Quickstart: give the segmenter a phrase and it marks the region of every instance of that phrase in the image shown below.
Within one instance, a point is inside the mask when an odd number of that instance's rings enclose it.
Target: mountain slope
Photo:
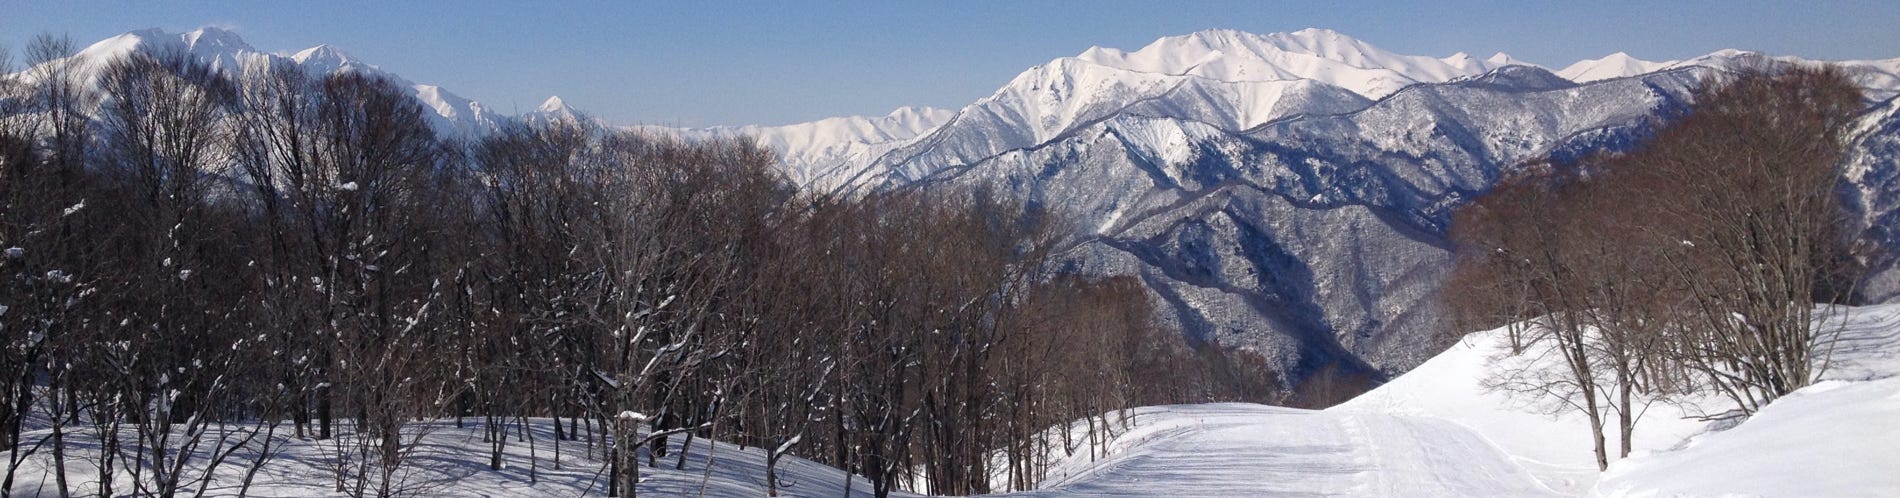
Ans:
[[[1485,61],[1459,55],[1443,59],[1398,55],[1331,31],[1313,29],[1263,36],[1228,30],[1212,30],[1161,39],[1133,53],[1095,46],[1075,57],[1058,59],[1025,71],[990,96],[964,108],[938,131],[882,156],[852,183],[899,183],[929,176],[943,168],[972,163],[1006,151],[1046,143],[1069,131],[1117,114],[1171,117],[1195,120],[1236,132],[1289,116],[1350,112],[1414,83],[1447,81],[1482,74],[1510,60],[1501,54]]]
[[[509,118],[489,109],[481,103],[462,97],[439,86],[415,83],[356,59],[330,45],[321,45],[292,53],[267,53],[252,47],[234,32],[214,27],[207,27],[183,33],[173,34],[157,29],[133,31],[97,42],[82,49],[68,59],[78,65],[81,80],[95,85],[101,71],[112,61],[136,52],[155,54],[173,52],[189,54],[206,62],[214,69],[237,79],[248,72],[262,71],[274,64],[291,64],[300,66],[311,74],[328,74],[340,71],[355,71],[387,77],[406,89],[408,93],[433,112],[429,117],[438,132],[449,135],[474,136],[495,130],[501,121]],[[30,76],[32,71],[21,73]]]
[[[1323,373],[1375,379],[1407,370],[1444,343],[1433,334],[1443,329],[1435,293],[1450,261],[1445,235],[1452,209],[1484,191],[1511,166],[1539,157],[1573,158],[1597,149],[1631,147],[1686,105],[1692,88],[1729,70],[1772,61],[1807,63],[1799,59],[1728,50],[1684,61],[1649,63],[1623,55],[1574,64],[1561,75],[1498,56],[1485,61],[1398,55],[1326,30],[1264,36],[1217,30],[1164,38],[1132,53],[1098,47],[1030,69],[929,132],[891,149],[843,184],[846,191],[912,188],[977,188],[1013,194],[1060,214],[1086,232],[1067,254],[1069,267],[1101,275],[1137,275],[1147,282],[1168,321],[1184,329],[1190,341],[1251,350],[1269,359],[1290,386]],[[1888,223],[1900,201],[1886,140],[1899,134],[1872,117],[1858,141],[1857,211],[1868,225]],[[1874,97],[1899,92],[1890,61],[1850,61],[1844,66]]]
[[[1329,367],[1376,377],[1405,370],[1443,344],[1427,340],[1439,328],[1434,292],[1450,261],[1443,232],[1452,207],[1486,188],[1507,166],[1534,156],[1572,154],[1604,144],[1628,143],[1654,125],[1653,113],[1680,104],[1696,77],[1690,70],[1577,86],[1534,67],[1512,66],[1477,78],[1414,86],[1353,112],[1292,117],[1242,131],[1178,116],[1116,115],[1067,132],[1053,141],[937,171],[917,185],[983,188],[1017,194],[1092,230],[1070,254],[1073,267],[1092,273],[1140,275],[1147,281],[1172,322],[1196,339],[1260,352],[1295,381]],[[955,120],[939,134],[954,132]]]
[[[781,167],[790,180],[803,188],[815,190],[832,190],[861,173],[861,168],[877,157],[949,121],[955,115],[950,111],[932,108],[902,107],[885,116],[877,117],[854,116],[829,118],[810,122],[778,126],[721,127],[693,130],[655,130],[681,133],[690,137],[724,137],[749,136],[781,155]]]
[[[1601,58],[1579,61],[1558,71],[1557,75],[1578,83],[1586,83],[1608,79],[1627,77],[1659,71],[1674,66],[1678,61],[1653,62],[1637,59],[1624,52],[1617,52]]]
[[[1133,53],[1095,46],[1076,57],[1093,63],[1138,72],[1197,76],[1227,82],[1309,80],[1343,88],[1371,99],[1381,98],[1406,86],[1424,82],[1441,82],[1482,73],[1502,66],[1510,58],[1502,53],[1489,60],[1479,60],[1461,53],[1442,59],[1393,53],[1328,29],[1307,29],[1295,32],[1260,35],[1232,30],[1216,29],[1160,39]]]
[[[1874,302],[1892,302],[1900,299],[1900,248],[1900,97],[1888,99],[1869,110],[1856,124],[1843,177],[1847,209],[1857,216],[1861,228],[1867,231],[1866,238],[1877,247],[1886,249],[1879,257],[1888,259],[1864,283],[1863,296]]]

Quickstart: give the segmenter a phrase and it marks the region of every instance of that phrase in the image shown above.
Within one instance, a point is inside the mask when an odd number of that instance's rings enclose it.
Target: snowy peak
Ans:
[[[881,154],[926,134],[952,120],[956,114],[948,110],[925,107],[900,107],[883,116],[845,116],[779,126],[748,126],[695,129],[653,129],[662,133],[678,133],[687,137],[718,137],[751,136],[759,144],[779,154],[782,169],[797,185],[820,190],[833,190],[847,179],[855,176]]]
[[[882,118],[875,120],[876,126],[888,136],[909,138],[920,135],[950,120],[955,115],[954,111],[929,107],[904,106],[896,109]]]
[[[1558,75],[1575,82],[1582,83],[1625,77],[1648,73],[1663,69],[1677,63],[1677,61],[1654,62],[1638,59],[1624,52],[1617,52],[1601,58],[1579,61],[1557,72]]]
[[[559,96],[551,96],[536,108],[535,112],[546,114],[567,113],[571,113],[571,110]]]
[[[1900,94],[1900,59],[1826,61],[1805,59],[1792,56],[1772,56],[1758,52],[1733,49],[1724,49],[1685,60],[1651,61],[1639,59],[1623,52],[1614,53],[1602,58],[1579,61],[1557,72],[1559,76],[1578,83],[1583,83],[1634,76],[1662,71],[1693,67],[1731,70],[1775,64],[1813,65],[1831,64],[1842,68],[1850,78],[1863,88],[1871,100],[1884,100]]]
[[[310,66],[314,65],[321,66],[341,66],[355,61],[348,54],[333,46],[326,44],[322,44],[291,54],[290,59],[302,65]]]
[[[262,55],[244,41],[237,33],[220,28],[207,27],[183,33],[171,34],[156,28],[130,32],[95,43],[80,51],[76,58],[103,68],[104,63],[137,51],[152,53],[175,51],[191,54],[211,64],[214,68],[222,70],[239,67],[245,59]]]
[[[1580,85],[1540,67],[1524,65],[1508,65],[1477,76],[1459,79],[1453,81],[1467,85],[1481,85],[1504,89],[1523,91],[1542,91],[1574,87]]]
[[[565,101],[558,96],[551,96],[532,111],[522,114],[522,118],[530,122],[579,122],[589,120],[583,114],[569,106]]]
[[[109,63],[135,53],[186,53],[210,65],[212,69],[235,77],[255,69],[283,63],[298,65],[310,74],[324,75],[342,71],[359,71],[385,77],[405,88],[421,103],[436,112],[431,118],[438,132],[459,135],[475,134],[494,129],[502,118],[479,103],[432,85],[416,84],[379,68],[359,61],[331,45],[321,45],[293,53],[269,53],[257,50],[231,30],[214,27],[206,27],[175,35],[156,28],[129,32],[94,43],[70,57],[57,62],[61,64],[77,64],[81,80],[96,82],[101,70]]]
[[[1335,31],[1311,28],[1294,32],[1261,35],[1226,29],[1208,30],[1180,36],[1162,38],[1132,53],[1109,48],[1094,47],[1075,57],[1093,63],[1133,71],[1177,75],[1195,75],[1229,82],[1309,79],[1342,87],[1369,98],[1380,98],[1413,83],[1438,82],[1480,74],[1514,61],[1502,53],[1483,60],[1462,53],[1444,58],[1397,54]]]
[[[193,52],[217,52],[222,53],[253,52],[257,51],[234,32],[225,29],[214,27],[205,27],[181,35],[180,37]]]
[[[335,46],[325,44],[321,44],[292,54],[288,58],[312,74],[329,74],[344,71],[361,71],[382,73],[380,69],[375,66],[361,62]]]
[[[1508,54],[1504,52],[1498,52],[1486,59],[1486,62],[1497,66],[1514,65],[1530,65],[1530,64],[1519,61]]]
[[[779,145],[795,150],[814,148],[843,143],[879,143],[905,140],[921,135],[949,121],[955,115],[951,111],[926,107],[901,107],[884,116],[850,116],[827,118],[815,121],[778,126],[719,127],[705,130],[717,134],[752,134],[768,145]]]
[[[163,30],[151,29],[128,32],[96,42],[79,51],[71,60],[86,61],[106,61],[116,59],[139,49],[148,39],[155,40],[165,37]]]

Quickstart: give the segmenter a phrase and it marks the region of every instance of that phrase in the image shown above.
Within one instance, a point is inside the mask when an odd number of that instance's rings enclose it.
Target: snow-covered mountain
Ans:
[[[82,79],[94,82],[107,63],[135,52],[155,53],[179,51],[198,57],[217,70],[233,76],[283,63],[295,64],[314,75],[353,70],[388,77],[403,87],[432,113],[429,117],[440,134],[469,137],[494,131],[506,120],[594,119],[554,95],[530,111],[511,117],[437,85],[416,83],[354,57],[335,46],[324,44],[296,51],[266,52],[252,47],[237,34],[221,28],[207,27],[183,33],[168,33],[157,28],[133,31],[93,43],[71,57],[79,65]],[[753,126],[682,129],[648,126],[637,128],[692,137],[748,135],[780,153],[789,177],[801,185],[831,189],[891,148],[943,124],[953,115],[950,111],[924,107],[902,107],[883,117],[841,117],[781,126]]]
[[[1331,31],[1311,29],[1294,33],[1263,36],[1228,30],[1213,30],[1161,39],[1133,53],[1095,46],[1074,57],[1058,59],[1026,71],[989,96],[961,110],[942,127],[878,158],[850,183],[857,185],[901,183],[928,177],[946,168],[975,163],[1001,152],[1034,147],[1113,116],[1129,115],[1188,119],[1236,132],[1286,117],[1343,113],[1361,108],[1408,85],[1476,76],[1512,61],[1503,53],[1482,61],[1461,54],[1443,59],[1398,55]]]
[[[804,188],[830,190],[838,188],[847,180],[860,175],[862,167],[896,147],[942,125],[954,115],[948,110],[925,107],[901,107],[885,116],[875,117],[858,116],[838,117],[809,122],[778,126],[747,126],[676,130],[688,136],[751,136],[763,145],[780,153],[782,166],[789,179]]]
[[[1310,80],[1340,87],[1371,99],[1381,98],[1414,83],[1444,81],[1483,73],[1515,62],[1503,52],[1482,60],[1461,53],[1443,58],[1397,54],[1327,29],[1307,29],[1295,32],[1260,35],[1233,30],[1215,29],[1179,36],[1164,37],[1132,53],[1094,46],[1075,58],[1128,71],[1174,75],[1188,75],[1226,82]]]
[[[1624,52],[1617,52],[1601,58],[1579,61],[1556,72],[1561,77],[1580,83],[1584,83],[1649,73],[1665,69],[1678,61],[1653,62],[1638,59]]]
[[[294,52],[266,52],[253,48],[234,32],[214,27],[207,27],[175,35],[158,29],[133,31],[100,41],[86,47],[70,58],[79,65],[83,80],[94,81],[108,63],[134,52],[156,53],[179,51],[193,55],[209,63],[213,69],[235,76],[284,63],[298,65],[313,74],[328,74],[339,71],[354,71],[385,76],[402,86],[423,105],[434,112],[430,117],[437,130],[442,133],[470,136],[491,131],[506,117],[477,102],[460,96],[435,85],[414,83],[395,74],[359,60],[332,46],[322,45]]]
[[[1400,55],[1324,29],[1269,35],[1214,30],[1160,39],[1134,52],[1097,47],[1029,69],[989,96],[959,110],[947,122],[878,156],[840,187],[848,192],[900,188],[980,187],[1022,196],[1088,229],[1067,254],[1073,269],[1102,274],[1137,275],[1147,283],[1169,319],[1195,340],[1261,351],[1294,384],[1323,370],[1378,377],[1406,371],[1444,344],[1431,339],[1442,329],[1435,292],[1451,261],[1445,231],[1452,209],[1488,188],[1510,166],[1541,156],[1569,157],[1604,146],[1627,147],[1654,130],[1661,115],[1685,105],[1694,86],[1725,70],[1773,61],[1804,63],[1801,59],[1727,50],[1683,61],[1645,62],[1623,54],[1577,63],[1557,74],[1500,54],[1486,59]],[[1869,225],[1893,224],[1900,187],[1892,174],[1900,135],[1890,113],[1874,112],[1857,137],[1857,211]],[[1900,59],[1841,63],[1882,109],[1891,109]]]
[[[1579,61],[1556,72],[1559,76],[1581,83],[1634,76],[1668,70],[1689,67],[1731,68],[1762,64],[1768,62],[1803,64],[1819,62],[1790,56],[1770,56],[1756,52],[1726,49],[1686,60],[1650,61],[1638,59],[1624,52],[1618,52],[1602,58]],[[1842,68],[1865,89],[1868,98],[1878,101],[1888,99],[1900,94],[1900,58],[1880,60],[1827,61]]]

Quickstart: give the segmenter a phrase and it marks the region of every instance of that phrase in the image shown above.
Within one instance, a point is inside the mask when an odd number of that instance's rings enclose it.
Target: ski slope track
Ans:
[[[1503,329],[1474,333],[1416,369],[1339,407],[1318,411],[1245,404],[1218,404],[1153,407],[1134,410],[1133,428],[1107,443],[1108,456],[1092,460],[1083,453],[1058,466],[1039,490],[1010,496],[1063,497],[1100,496],[1446,496],[1503,496],[1702,497],[1729,496],[1891,496],[1900,490],[1900,457],[1890,450],[1900,444],[1900,305],[1831,309],[1818,327],[1829,358],[1814,360],[1828,365],[1819,382],[1776,401],[1753,417],[1731,427],[1697,417],[1724,409],[1725,400],[1714,397],[1645,405],[1636,426],[1631,458],[1616,460],[1598,477],[1585,420],[1576,410],[1551,410],[1546,400],[1485,388],[1486,380],[1498,375],[1507,346]]]
[[[1142,409],[1135,417],[1137,428],[1116,440],[1129,445],[1062,480],[1046,483],[1040,491],[1013,496],[1160,496],[1191,497],[1254,496],[1559,496],[1514,462],[1511,457],[1475,433],[1442,419],[1374,414],[1346,414],[1247,404],[1209,404]]]

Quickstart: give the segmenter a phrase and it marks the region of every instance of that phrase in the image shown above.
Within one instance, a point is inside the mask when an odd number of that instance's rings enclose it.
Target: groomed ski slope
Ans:
[[[1041,489],[1020,496],[1512,496],[1900,496],[1900,410],[1900,305],[1837,309],[1824,320],[1822,331],[1839,331],[1821,381],[1780,400],[1731,429],[1693,416],[1725,409],[1724,400],[1711,398],[1685,404],[1655,403],[1641,406],[1630,459],[1614,460],[1617,444],[1612,424],[1609,440],[1613,461],[1608,472],[1597,473],[1585,418],[1576,412],[1552,410],[1548,402],[1486,389],[1484,379],[1496,377],[1500,361],[1507,344],[1503,329],[1472,334],[1427,363],[1376,390],[1332,409],[1315,411],[1245,404],[1185,405],[1136,409],[1133,429],[1108,443],[1108,456],[1090,462],[1084,453],[1059,467]]]
[[[1042,490],[1021,496],[1521,496],[1560,496],[1512,461],[1511,457],[1475,433],[1446,420],[1423,417],[1327,412],[1248,404],[1207,404],[1148,408],[1136,411],[1136,428],[1116,439],[1107,458],[1086,465],[1068,477],[1046,483]]]

